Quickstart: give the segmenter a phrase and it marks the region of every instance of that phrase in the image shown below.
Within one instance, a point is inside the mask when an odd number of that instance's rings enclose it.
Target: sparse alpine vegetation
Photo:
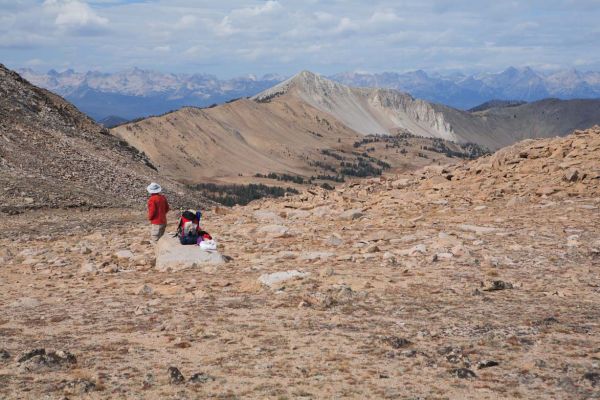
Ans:
[[[275,198],[284,196],[287,194],[298,194],[299,192],[295,189],[290,187],[284,188],[276,186],[269,186],[262,184],[252,184],[244,185],[230,184],[222,185],[210,183],[201,183],[203,184],[192,185],[191,189],[198,191],[203,194],[206,198],[226,206],[245,205],[252,201],[267,197],[268,198]]]

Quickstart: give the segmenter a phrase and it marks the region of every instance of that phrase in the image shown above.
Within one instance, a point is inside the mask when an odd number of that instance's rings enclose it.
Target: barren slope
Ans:
[[[329,148],[338,143],[338,139],[347,142],[359,138],[358,134],[332,119],[327,115],[302,102],[293,100],[285,103],[262,104],[244,99],[210,109],[185,108],[176,112],[117,127],[112,132],[148,155],[159,169],[178,179],[197,181],[202,179],[245,174],[280,172],[303,174],[311,174],[308,161],[316,158],[321,148]]]
[[[145,187],[152,180],[161,180],[145,156],[113,136],[92,121],[63,99],[47,91],[33,86],[0,64],[0,211],[13,211],[24,208],[90,206],[117,206],[142,204],[145,196]],[[175,200],[184,189],[177,184],[162,181]]]
[[[480,160],[446,168],[428,168],[407,175],[343,186],[333,191],[312,190],[298,196],[205,213],[205,228],[218,239],[222,251],[233,259],[226,265],[198,267],[175,273],[155,271],[152,247],[141,239],[148,233],[138,225],[144,216],[130,211],[35,214],[36,226],[31,225],[31,216],[11,216],[0,220],[0,277],[6,286],[0,294],[0,397],[26,399],[88,396],[92,398],[329,398],[596,399],[600,386],[600,331],[598,307],[600,284],[600,230],[597,222],[600,208],[600,132],[599,128],[559,139],[527,141]],[[306,275],[267,286],[259,282],[260,276],[293,269]],[[46,234],[33,243],[26,237],[42,228]],[[168,367],[177,367],[184,377],[175,380]]]

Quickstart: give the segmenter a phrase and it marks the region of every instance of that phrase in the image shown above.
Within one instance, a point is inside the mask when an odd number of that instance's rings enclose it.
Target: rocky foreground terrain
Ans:
[[[158,272],[141,210],[35,211],[0,219],[0,398],[77,398],[378,398],[577,399],[600,398],[600,131],[599,127],[563,138],[526,141],[487,157],[450,167],[430,167],[402,176],[387,177],[358,184],[347,184],[332,191],[313,189],[297,196],[253,202],[248,207],[206,209],[205,228],[214,235],[229,262],[220,266],[199,266],[177,272]]]

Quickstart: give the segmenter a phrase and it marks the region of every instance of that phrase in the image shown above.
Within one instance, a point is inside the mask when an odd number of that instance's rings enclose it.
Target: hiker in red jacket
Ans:
[[[148,193],[150,193],[150,197],[148,200],[148,218],[151,224],[151,236],[154,241],[158,241],[164,234],[167,222],[166,215],[169,210],[169,205],[165,196],[159,193],[163,190],[159,184],[152,182],[147,188]]]

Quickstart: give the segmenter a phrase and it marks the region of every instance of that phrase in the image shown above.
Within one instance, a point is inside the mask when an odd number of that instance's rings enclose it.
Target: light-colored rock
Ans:
[[[298,256],[298,252],[290,251],[282,251],[277,254],[276,257],[277,260],[292,260],[297,258]]]
[[[261,222],[268,222],[278,224],[282,222],[284,220],[279,215],[274,212],[270,211],[262,210],[258,210],[253,213],[254,218],[257,220]]]
[[[115,256],[119,259],[132,259],[136,256],[130,250],[124,249],[125,250],[120,250],[115,253]]]
[[[405,178],[401,178],[392,182],[392,187],[398,189],[406,188],[407,187],[411,185],[411,183],[410,179]]]
[[[34,298],[27,297],[23,297],[18,299],[11,303],[11,307],[18,308],[34,308],[39,306],[40,305],[40,301]]]
[[[149,285],[147,284],[145,284],[142,286],[137,290],[137,294],[141,295],[148,296],[152,295],[154,293],[154,289]]]
[[[579,178],[579,171],[573,167],[565,172],[563,179],[564,180],[568,182],[576,182]]]
[[[299,258],[301,260],[307,261],[320,260],[326,260],[334,256],[336,254],[329,252],[319,252],[313,251],[315,252],[306,252],[302,254]]]
[[[93,263],[89,263],[89,262],[81,265],[79,272],[82,274],[88,274],[97,272],[97,268]]]
[[[462,224],[457,227],[463,231],[472,232],[479,234],[493,233],[498,231],[498,228],[494,227],[483,226],[479,226],[468,224]]]
[[[363,216],[364,215],[361,209],[351,209],[340,213],[339,218],[343,220],[352,220],[357,219]]]
[[[407,255],[413,257],[425,254],[427,252],[427,248],[425,244],[418,244],[406,250],[399,251],[399,254],[403,255]]]
[[[257,232],[261,235],[264,235],[271,238],[283,238],[291,236],[290,231],[288,227],[282,225],[270,224],[271,225],[266,225],[259,228]]]
[[[266,274],[261,275],[258,279],[260,283],[270,287],[277,284],[284,282],[291,279],[297,278],[301,278],[305,277],[309,275],[309,273],[303,272],[296,270],[289,270],[287,271],[283,271]]]
[[[156,246],[156,268],[160,271],[170,270],[175,271],[190,268],[198,267],[205,264],[218,265],[225,263],[224,257],[218,251],[210,252],[201,250],[199,246],[191,245],[181,245],[178,239],[166,234],[158,242]]]

